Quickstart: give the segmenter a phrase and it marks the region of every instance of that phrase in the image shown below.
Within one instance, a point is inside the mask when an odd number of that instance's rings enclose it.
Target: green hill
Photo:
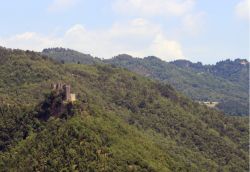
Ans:
[[[197,63],[193,63],[189,61],[185,60],[177,60],[170,63],[174,64],[179,67],[182,68],[194,71],[195,72],[205,72],[213,75],[214,76],[218,76],[222,78],[226,79],[237,84],[241,85],[243,88],[248,89],[249,85],[249,62],[245,59],[236,59],[233,61],[229,59],[226,60],[218,62],[214,65],[201,65],[203,64],[199,62]]]
[[[84,54],[70,49],[58,48],[47,48],[49,49],[44,49],[41,54],[44,55],[48,56],[53,59],[60,62],[65,63],[70,63],[87,64],[92,64],[101,63],[101,60],[98,58],[92,57],[92,56],[88,54]]]
[[[193,63],[189,61],[183,60],[177,60],[171,63],[185,70],[191,71],[199,74],[200,73],[204,73],[209,74],[215,77],[219,77],[224,79],[232,83],[237,87],[241,89],[235,95],[221,100],[219,106],[218,104],[218,108],[223,110],[224,112],[234,114],[239,114],[244,115],[249,114],[249,90],[249,62],[245,59],[236,59],[232,61],[228,59],[223,61],[218,62],[214,65],[203,65],[200,63]],[[228,93],[229,96],[231,92],[236,92],[236,90],[230,90],[232,89],[228,90],[229,94]]]
[[[248,91],[249,85],[248,81],[249,75],[249,70],[247,66],[241,65],[226,65],[222,65],[223,62],[217,64],[217,66],[204,66],[200,63],[194,64],[188,61],[183,60],[170,63],[161,60],[155,57],[147,57],[143,59],[136,58],[126,55],[121,55],[105,61],[106,63],[115,65],[126,68],[142,75],[168,83],[172,85],[179,91],[194,100],[199,101],[219,102],[217,108],[229,114],[236,115],[249,115],[249,98]]]
[[[160,83],[147,78],[142,77],[127,70],[108,65],[98,64],[92,66],[80,64],[63,64],[53,61],[34,52],[17,50],[8,50],[1,47],[0,52],[0,167],[1,171],[198,171],[248,171],[249,154],[248,147],[249,134],[248,125],[248,118],[226,116],[221,113],[198,104],[178,93],[169,85]],[[45,108],[51,108],[50,83],[70,83],[73,92],[77,94],[77,100],[70,109],[70,115],[66,113],[60,117],[56,117],[47,110],[48,120],[44,120],[39,117],[44,104],[49,105]],[[58,105],[62,103],[60,97],[56,97]]]
[[[177,60],[173,62],[166,62],[154,57],[147,57],[143,59],[135,58],[126,54],[120,55],[108,60],[103,60],[68,49],[58,48],[44,49],[42,54],[47,56],[60,62],[69,63],[76,63],[89,64],[104,63],[111,64],[128,69],[141,75],[165,82],[171,84],[176,89],[192,99],[196,101],[205,102],[215,102],[217,109],[221,110],[227,114],[245,116],[249,114],[249,97],[248,93],[249,83],[249,64],[247,60],[236,59],[235,61],[228,60],[219,62],[215,65],[202,65],[202,63],[195,63],[185,60]]]

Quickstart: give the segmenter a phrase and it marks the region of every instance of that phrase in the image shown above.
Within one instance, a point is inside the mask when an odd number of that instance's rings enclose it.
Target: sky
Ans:
[[[0,32],[0,45],[9,48],[17,48],[27,50],[42,51],[43,48],[61,47],[73,49],[85,53],[102,58],[110,58],[119,54],[129,54],[137,57],[156,56],[166,61],[170,61],[178,59],[186,59],[195,62],[199,61],[208,64],[213,64],[220,60],[250,57],[249,33],[250,13],[250,0],[36,0],[10,0],[1,2],[0,11],[0,19],[1,23]]]

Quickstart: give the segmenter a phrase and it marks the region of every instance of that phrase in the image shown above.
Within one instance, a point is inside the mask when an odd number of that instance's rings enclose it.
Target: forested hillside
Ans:
[[[143,59],[135,58],[126,54],[120,55],[108,60],[103,60],[86,55],[72,50],[60,48],[53,48],[51,49],[45,49],[42,53],[60,62],[89,64],[104,63],[110,64],[125,68],[144,76],[159,80],[172,85],[176,89],[195,101],[208,102],[218,102],[216,108],[222,110],[227,114],[245,116],[249,114],[249,96],[248,92],[249,84],[249,64],[247,60],[243,60],[237,59],[233,61],[228,60],[219,62],[215,65],[202,65],[202,63],[195,63],[185,60],[179,60],[169,63],[161,60],[155,57],[147,57]]]
[[[113,64],[118,66],[123,67],[140,74],[155,79],[166,82],[174,86],[175,88],[194,100],[199,101],[204,101],[219,102],[217,108],[223,111],[228,114],[237,115],[248,115],[249,113],[248,106],[249,108],[249,96],[248,92],[249,84],[249,65],[243,65],[239,63],[233,65],[231,61],[221,62],[214,66],[207,66],[203,67],[201,63],[194,64],[188,61],[183,60],[176,61],[171,63],[165,62],[155,57],[147,57],[143,59],[136,58],[126,55],[120,55],[109,60],[105,60],[106,63]]]
[[[244,59],[237,59],[233,61],[228,59],[223,61],[218,62],[214,65],[202,65],[202,63],[193,63],[189,61],[185,60],[177,60],[171,63],[176,65],[181,68],[185,70],[189,70],[196,73],[207,73],[212,75],[215,77],[219,77],[227,80],[231,82],[235,85],[240,87],[242,94],[237,93],[238,97],[242,97],[242,99],[244,94],[246,99],[238,100],[233,97],[229,99],[224,99],[218,106],[218,108],[222,109],[226,112],[228,113],[239,114],[249,114],[249,109],[247,112],[246,110],[249,106],[249,64],[248,60]],[[230,93],[233,90],[229,90]]]
[[[101,63],[101,60],[97,58],[95,58],[88,54],[84,54],[70,49],[58,48],[47,48],[49,49],[45,49],[42,51],[42,55],[44,55],[48,56],[53,59],[62,63],[70,63],[87,64],[92,64]]]
[[[199,62],[197,63],[193,63],[189,61],[185,60],[178,60],[171,62],[173,64],[184,69],[191,70],[195,72],[205,72],[213,75],[214,76],[218,76],[222,78],[226,79],[236,84],[241,85],[246,91],[249,87],[249,62],[245,59],[236,59],[233,61],[229,59],[222,61],[218,62],[214,65],[201,65],[203,64]]]
[[[1,48],[0,53],[0,167],[1,171],[158,171],[237,171],[241,172],[249,170],[248,164],[249,160],[248,143],[249,138],[248,117],[234,117],[228,116],[194,102],[175,91],[170,85],[161,83],[114,66],[99,64],[92,65],[74,64],[63,64],[52,60],[35,52],[16,50]],[[62,106],[62,99],[51,93],[50,83],[66,83],[71,85],[73,91],[77,96],[77,101],[73,103],[68,111],[63,112],[61,116],[56,116],[51,113],[51,102],[55,101],[58,106]]]

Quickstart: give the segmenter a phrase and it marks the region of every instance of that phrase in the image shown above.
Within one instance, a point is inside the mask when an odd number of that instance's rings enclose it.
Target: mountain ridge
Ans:
[[[166,62],[154,56],[151,56],[143,58],[136,58],[126,54],[122,54],[109,59],[104,59],[92,58],[92,60],[99,59],[94,63],[104,63],[116,65],[120,67],[126,68],[141,75],[165,82],[166,82],[172,85],[179,91],[193,99],[200,102],[215,102],[217,108],[228,114],[235,115],[245,115],[249,114],[248,103],[249,99],[247,95],[249,84],[248,82],[249,78],[249,62],[244,59],[237,59],[233,61],[229,60],[221,61],[214,65],[203,65],[201,62],[193,63],[187,60],[179,60],[172,62]],[[51,54],[56,54],[51,48],[52,53],[42,53],[56,60],[61,61],[61,58],[72,58],[67,54],[63,55],[62,51],[59,57]],[[70,63],[76,63],[76,60],[71,60]],[[84,59],[86,59],[82,56],[78,56]]]

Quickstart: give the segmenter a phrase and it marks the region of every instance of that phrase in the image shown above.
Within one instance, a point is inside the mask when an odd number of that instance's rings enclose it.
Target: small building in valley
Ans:
[[[216,108],[216,106],[220,103],[218,102],[206,101],[202,102],[204,101],[199,101],[199,103],[205,105],[210,108]]]

